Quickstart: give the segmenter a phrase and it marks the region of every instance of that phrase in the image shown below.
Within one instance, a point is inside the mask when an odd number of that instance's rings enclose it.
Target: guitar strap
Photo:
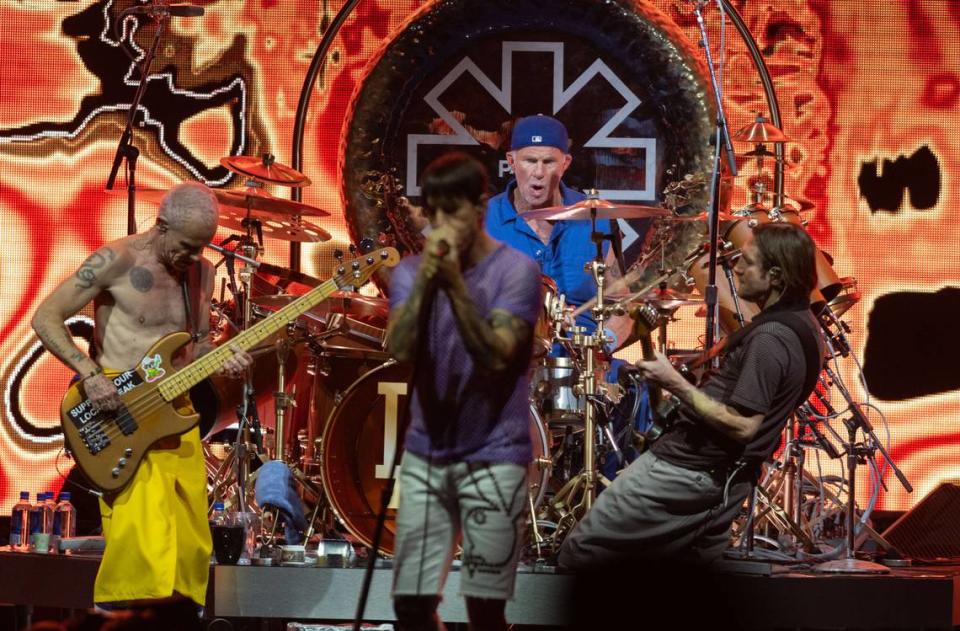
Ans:
[[[181,277],[181,286],[184,305],[185,319],[188,334],[190,333],[192,341],[196,344],[200,339],[197,323],[194,319],[194,306],[199,304],[201,263],[197,263],[190,267]]]
[[[765,322],[778,322],[790,328],[798,338],[802,347],[806,366],[804,382],[801,394],[796,406],[803,404],[813,391],[822,368],[821,354],[814,333],[797,312],[783,309],[772,309],[763,312],[754,318],[750,324],[728,336],[722,349],[722,353],[728,353],[750,338],[757,326]]]

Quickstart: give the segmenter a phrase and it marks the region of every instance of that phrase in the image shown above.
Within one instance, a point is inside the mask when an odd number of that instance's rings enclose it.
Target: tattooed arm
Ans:
[[[100,293],[108,290],[114,280],[123,273],[128,264],[120,246],[113,244],[102,247],[88,257],[76,272],[61,283],[38,307],[31,321],[32,327],[48,351],[84,378],[84,384],[89,398],[97,405],[106,409],[114,409],[119,405],[116,390],[111,381],[102,374],[98,365],[76,345],[71,334],[65,324],[65,320],[74,315]]]
[[[425,264],[420,269],[415,277],[409,294],[404,302],[391,310],[387,335],[387,349],[398,361],[405,362],[413,361],[416,352],[419,327],[419,319],[425,294],[433,270]]]
[[[492,371],[502,371],[511,365],[521,349],[525,348],[531,334],[531,326],[518,317],[502,309],[492,309],[487,320],[482,317],[470,297],[462,276],[458,274],[451,278],[445,288],[446,292],[450,298],[454,314],[464,342],[476,363]]]

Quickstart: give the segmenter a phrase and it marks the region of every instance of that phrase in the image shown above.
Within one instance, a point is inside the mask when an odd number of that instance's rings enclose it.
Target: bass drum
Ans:
[[[398,441],[405,435],[406,425],[400,425],[398,419],[403,402],[401,398],[407,395],[411,375],[409,367],[390,360],[361,376],[347,389],[327,420],[321,439],[320,462],[324,492],[335,515],[352,536],[368,547],[372,544],[382,493],[389,475],[390,461]],[[539,465],[548,450],[547,433],[532,411],[530,426],[534,457],[529,469],[528,485],[535,506],[539,503],[546,489],[548,471]],[[381,544],[381,553],[391,556],[394,552],[395,523],[397,503],[395,494],[387,513]]]

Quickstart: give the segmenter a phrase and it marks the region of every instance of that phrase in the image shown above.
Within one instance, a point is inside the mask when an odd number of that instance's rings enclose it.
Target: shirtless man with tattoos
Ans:
[[[162,200],[156,224],[145,233],[128,236],[101,247],[39,305],[31,324],[46,348],[81,377],[86,395],[95,406],[111,411],[121,406],[117,390],[107,374],[133,368],[161,337],[180,330],[194,333],[194,341],[177,360],[176,369],[213,349],[209,336],[209,312],[215,273],[212,265],[200,256],[203,248],[215,234],[218,219],[217,200],[205,185],[187,182],[172,189]],[[94,588],[94,601],[106,610],[132,603],[182,596],[204,606],[212,543],[207,520],[206,476],[198,428],[194,428],[172,443],[153,448],[144,459],[133,479],[119,494],[100,500],[106,548]],[[95,360],[79,349],[64,323],[92,300],[95,307]],[[238,349],[219,370],[220,374],[239,377],[251,362],[250,355]]]

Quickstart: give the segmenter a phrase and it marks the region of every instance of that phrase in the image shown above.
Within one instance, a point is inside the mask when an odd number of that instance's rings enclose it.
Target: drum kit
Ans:
[[[389,303],[383,298],[359,294],[355,289],[335,293],[254,351],[255,362],[243,386],[218,378],[213,385],[223,410],[205,441],[211,499],[220,499],[240,510],[257,510],[252,482],[260,462],[273,458],[288,463],[310,519],[308,535],[332,536],[370,547],[392,455],[405,430],[400,401],[408,393],[410,370],[384,352]],[[637,265],[614,279],[603,257],[603,241],[616,238],[593,231],[597,257],[584,265],[595,283],[596,297],[584,305],[568,305],[552,279],[543,276],[541,316],[535,328],[535,360],[531,368],[530,431],[535,453],[529,468],[528,501],[531,514],[527,553],[539,561],[549,557],[591,506],[601,485],[627,464],[627,455],[643,448],[644,437],[632,415],[638,410],[638,389],[608,381],[612,355],[604,324],[613,317],[629,315],[645,333],[657,332],[660,352],[669,351],[668,326],[681,306],[703,304],[707,244],[682,254],[682,263],[666,267],[663,238],[637,260],[645,267],[660,265],[640,283]],[[330,234],[307,219],[330,214],[309,205],[272,196],[265,185],[308,186],[309,178],[266,155],[261,158],[227,157],[220,163],[246,180],[242,189],[217,190],[221,226],[238,231],[214,248],[222,254],[232,298],[213,302],[210,330],[216,344],[227,343],[232,336],[281,309],[323,281],[302,273],[259,261],[264,238],[315,243],[330,239]],[[752,179],[749,205],[737,209],[721,206],[720,266],[726,273],[727,284],[720,284],[719,305],[721,328],[730,334],[759,311],[755,305],[738,300],[731,264],[757,224],[782,221],[803,225],[803,207],[776,200],[770,207],[763,177]],[[706,215],[678,212],[692,187],[703,186],[705,178],[687,175],[665,189],[665,208],[619,204],[601,200],[595,190],[574,205],[532,211],[528,217],[546,220],[651,219],[654,231],[683,224],[705,224]],[[828,334],[840,348],[845,328],[839,317],[859,299],[855,280],[837,278],[825,252],[818,253],[818,286],[811,298]],[[763,167],[772,156],[765,143],[787,141],[781,131],[760,119],[733,138],[756,146],[739,157]],[[393,498],[380,551],[389,556],[393,552]],[[260,424],[257,409],[267,409],[273,399],[273,430]],[[574,317],[588,310],[597,326],[592,330],[577,325]],[[265,521],[265,540],[275,536],[275,524]],[[726,186],[720,202],[729,204],[731,187]],[[237,423],[226,406],[237,404]],[[627,422],[615,427],[618,412]],[[161,193],[142,196],[158,201]],[[775,513],[790,519],[789,510]]]

